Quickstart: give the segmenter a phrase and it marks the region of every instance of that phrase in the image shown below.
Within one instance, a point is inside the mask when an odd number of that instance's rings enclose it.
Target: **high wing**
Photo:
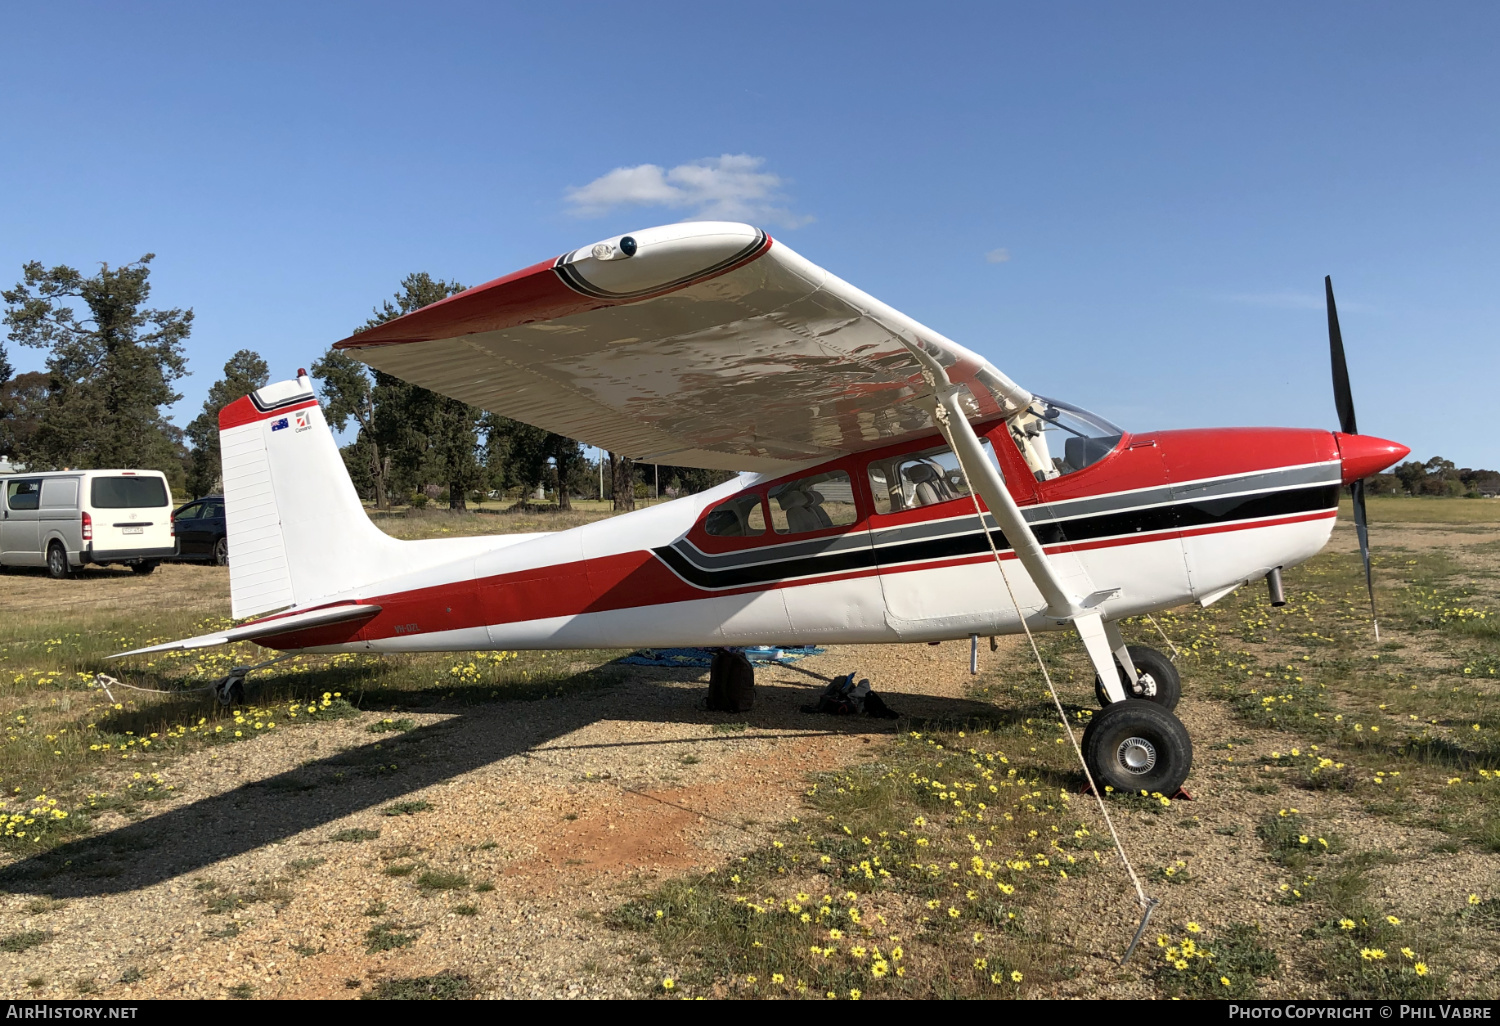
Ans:
[[[972,420],[1013,414],[1033,398],[982,358],[811,263],[753,226],[720,222],[692,222],[647,229],[597,243],[474,288],[336,343],[375,368],[475,406],[644,461],[713,469],[777,473],[936,430],[929,409],[914,400],[931,392],[907,343],[915,343],[943,365],[954,383],[969,386],[964,410]]]

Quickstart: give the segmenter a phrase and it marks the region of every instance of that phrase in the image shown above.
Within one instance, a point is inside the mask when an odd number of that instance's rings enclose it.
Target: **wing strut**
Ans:
[[[920,345],[902,338],[902,342],[919,362],[933,390],[936,418],[943,434],[978,493],[982,497],[1025,570],[1046,601],[1045,615],[1061,623],[1072,621],[1112,702],[1126,699],[1100,613],[1087,608],[1066,588],[1007,488],[998,468],[987,458],[978,437],[959,403],[965,387],[952,385],[943,366]]]

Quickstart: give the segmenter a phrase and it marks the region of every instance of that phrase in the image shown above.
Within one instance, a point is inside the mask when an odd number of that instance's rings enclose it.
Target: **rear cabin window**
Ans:
[[[714,508],[704,520],[704,529],[708,535],[718,537],[753,537],[765,534],[765,521],[760,496],[756,493],[747,493],[736,496]]]
[[[794,534],[852,525],[858,518],[850,477],[845,471],[834,471],[798,479],[773,487],[768,492],[773,526],[778,534]]]
[[[10,510],[17,511],[35,510],[39,509],[41,480],[20,480],[8,482],[6,488],[7,505]]]
[[[889,514],[932,505],[969,496],[969,492],[955,454],[944,445],[916,452],[901,454],[870,463],[869,473],[876,513]],[[987,438],[981,442],[992,463],[996,462],[993,448]]]
[[[91,485],[91,505],[96,508],[109,509],[160,507],[169,505],[164,480],[154,477],[95,477]]]
[[[43,479],[42,492],[42,508],[49,510],[63,509],[68,510],[76,508],[79,488],[78,479],[60,478]]]

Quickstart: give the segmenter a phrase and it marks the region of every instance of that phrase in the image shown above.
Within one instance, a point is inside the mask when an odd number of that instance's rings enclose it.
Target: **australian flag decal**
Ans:
[[[271,429],[273,432],[285,429],[289,426],[288,420],[285,416],[272,423]]]

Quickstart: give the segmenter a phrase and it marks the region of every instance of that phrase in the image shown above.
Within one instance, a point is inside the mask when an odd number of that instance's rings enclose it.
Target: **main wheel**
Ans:
[[[212,553],[214,565],[219,566],[228,566],[229,562],[229,555],[227,542],[227,538],[221,536],[214,544]]]
[[[1098,787],[1113,787],[1117,791],[1157,793],[1170,796],[1178,791],[1190,772],[1193,754],[1191,740],[1185,728],[1173,713],[1150,701],[1126,701],[1108,705],[1093,717],[1084,733],[1083,754]]]
[[[156,570],[158,564],[154,561],[147,560],[132,564],[131,568],[133,572],[139,575],[148,575],[152,573]]]
[[[47,571],[50,578],[57,579],[64,579],[70,576],[71,568],[66,551],[62,544],[55,542],[48,548],[47,561]]]
[[[1137,670],[1138,686],[1132,687],[1128,682],[1128,677],[1117,658],[1115,664],[1121,680],[1126,686],[1127,698],[1149,700],[1169,710],[1175,709],[1181,697],[1181,687],[1180,676],[1176,668],[1162,652],[1148,647],[1131,645],[1127,650]],[[1096,675],[1096,697],[1101,707],[1111,704],[1102,682]]]

